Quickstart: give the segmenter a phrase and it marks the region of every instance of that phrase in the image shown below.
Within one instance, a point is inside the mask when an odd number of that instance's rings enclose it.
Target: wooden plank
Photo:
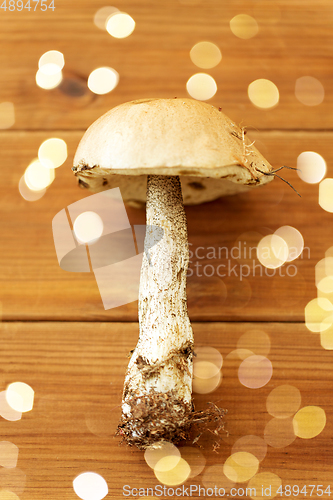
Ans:
[[[117,4],[120,9],[129,13],[137,23],[132,35],[124,39],[116,39],[94,26],[93,19],[97,6],[93,0],[86,0],[69,4],[66,0],[55,0],[56,11],[1,11],[0,26],[0,102],[9,101],[14,103],[16,114],[15,129],[68,129],[85,128],[94,120],[113,106],[129,100],[148,97],[187,97],[186,82],[194,73],[207,72],[217,81],[218,91],[210,103],[219,106],[237,122],[244,121],[259,129],[331,129],[333,112],[331,71],[329,62],[333,56],[331,38],[332,6],[329,0],[299,2],[298,0],[270,2],[266,0],[249,6],[248,2],[222,3],[218,0],[211,0],[208,7],[199,2],[195,5],[185,5],[176,0],[165,2],[145,2],[134,0],[123,1]],[[49,49],[61,50],[65,55],[64,84],[54,90],[46,91],[36,86],[35,75],[40,56]],[[271,110],[259,109],[252,105],[247,94],[248,84],[259,78],[269,79],[277,85],[280,93],[280,104]],[[100,96],[91,93],[85,84],[91,71],[100,66],[112,66],[120,75],[120,83],[112,93]],[[222,61],[217,67],[207,70],[199,68],[192,63],[189,53],[194,44],[206,39],[217,44],[222,52]],[[311,76],[317,79],[324,88],[325,96],[323,103],[317,106],[307,106],[298,101],[295,95],[296,80],[304,76]],[[231,32],[229,24],[234,15],[246,13],[256,18],[259,28],[258,35],[248,40],[239,39]]]
[[[2,469],[0,476],[1,488],[10,489],[26,500],[53,499],[75,499],[72,483],[76,476],[89,470],[103,476],[107,482],[110,496],[117,499],[123,498],[123,486],[153,488],[159,483],[145,462],[142,451],[119,445],[119,438],[114,436],[120,413],[121,394],[128,353],[137,343],[138,324],[96,323],[12,322],[2,324],[0,329],[2,352],[2,391],[11,383],[19,381],[30,385],[34,391],[34,403],[32,411],[23,414],[20,420],[11,422],[1,418],[2,440],[12,442],[18,449],[18,466],[13,469]],[[297,438],[287,446],[280,448],[268,446],[267,454],[260,464],[259,472],[270,472],[280,476],[283,485],[330,485],[333,450],[329,444],[333,431],[333,404],[329,394],[333,381],[331,352],[321,348],[318,335],[309,333],[302,324],[234,323],[219,323],[201,324],[193,323],[196,347],[206,345],[216,348],[224,357],[222,383],[214,392],[204,395],[194,394],[196,408],[206,408],[209,401],[227,409],[226,428],[230,434],[223,436],[218,453],[213,451],[213,441],[210,433],[205,433],[199,441],[206,463],[204,471],[198,476],[184,483],[204,486],[206,473],[211,466],[222,465],[232,452],[232,446],[238,438],[248,435],[255,435],[263,439],[265,427],[272,417],[266,409],[266,400],[271,391],[284,383],[296,387],[301,393],[300,407],[317,406],[324,409],[327,419],[323,432],[311,439]],[[273,365],[273,375],[266,385],[257,389],[250,389],[241,384],[238,378],[238,370],[241,360],[232,355],[242,335],[251,330],[265,332],[271,348],[265,353]],[[253,346],[253,352],[262,352],[260,342]],[[236,487],[246,486],[246,483],[236,483]],[[221,473],[214,479],[218,485]]]
[[[325,252],[332,244],[332,215],[322,210],[318,203],[318,185],[304,184],[293,171],[280,171],[301,194],[301,198],[288,186],[278,179],[262,189],[245,194],[229,197],[199,206],[186,207],[191,248],[194,255],[191,264],[193,272],[188,281],[188,304],[191,319],[197,321],[236,320],[303,321],[305,304],[316,296],[314,265],[325,256]],[[2,181],[0,190],[1,258],[0,266],[1,286],[0,296],[4,319],[137,321],[137,302],[112,309],[104,310],[98,287],[93,274],[68,272],[61,269],[57,260],[52,232],[52,218],[66,206],[91,195],[77,186],[70,167],[81,133],[52,132],[52,136],[62,137],[68,142],[69,160],[56,171],[56,179],[43,198],[32,203],[22,198],[18,189],[18,183],[27,165],[36,155],[40,143],[49,137],[48,133],[19,133],[7,132],[2,134]],[[256,243],[247,236],[240,237],[249,232],[266,234],[284,225],[295,226],[303,235],[307,249],[302,258],[291,264],[297,268],[283,268],[273,276],[266,276],[271,272],[259,268],[240,281],[240,261],[232,259],[232,249],[241,243],[241,251]],[[315,150],[324,157],[328,166],[327,176],[332,178],[332,133],[293,133],[264,132],[253,134],[258,146],[274,165],[295,165],[297,156],[304,150]],[[145,223],[145,211],[126,207],[131,225]],[[226,277],[218,277],[224,269],[228,272]],[[221,256],[217,255],[221,247]]]

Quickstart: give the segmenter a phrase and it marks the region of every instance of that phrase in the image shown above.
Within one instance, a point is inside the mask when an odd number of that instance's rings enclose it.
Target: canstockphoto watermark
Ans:
[[[242,487],[234,487],[227,491],[227,490],[222,487],[214,486],[206,488],[196,484],[177,486],[179,487],[171,487],[159,484],[149,488],[140,487],[139,488],[128,485],[123,485],[123,497],[142,497],[144,496],[169,497],[238,497],[247,496],[252,498],[257,496],[257,492],[256,488]],[[266,488],[261,488],[260,492],[258,491],[258,496],[271,496],[272,492],[270,487]]]
[[[296,276],[298,271],[295,263],[286,262],[285,264],[275,268],[266,267],[257,261],[257,246],[248,246],[239,242],[239,244],[230,248],[225,246],[219,247],[215,247],[211,246],[207,247],[202,246],[194,247],[192,243],[189,243],[189,267],[187,277],[195,276],[200,277],[204,276],[209,277],[216,276],[220,278],[233,277],[239,278],[241,282],[245,278],[252,276],[265,276],[272,277],[278,275],[292,277]],[[310,258],[310,247],[305,247],[298,259]],[[289,259],[297,255],[297,248],[289,248]],[[266,252],[268,256],[272,250],[267,248]],[[262,255],[265,256],[265,249],[261,249]]]

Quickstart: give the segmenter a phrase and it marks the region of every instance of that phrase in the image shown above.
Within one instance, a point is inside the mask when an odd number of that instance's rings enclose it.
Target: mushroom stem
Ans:
[[[147,185],[147,203],[145,248],[141,271],[139,298],[139,313],[140,333],[138,343],[130,360],[125,380],[122,405],[122,415],[119,431],[127,442],[143,449],[156,441],[167,440],[176,442],[186,437],[189,426],[189,418],[192,412],[193,334],[187,311],[186,280],[189,258],[186,216],[184,210],[180,180],[178,176],[165,176],[149,175]],[[164,235],[161,240],[161,229]]]

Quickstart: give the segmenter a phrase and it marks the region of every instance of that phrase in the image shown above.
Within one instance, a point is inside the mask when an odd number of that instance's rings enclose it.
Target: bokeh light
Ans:
[[[62,71],[60,71],[54,74],[46,74],[44,73],[40,70],[38,70],[36,74],[36,83],[39,87],[44,89],[46,90],[50,90],[55,88],[62,82],[63,76]]]
[[[330,247],[326,250],[325,255],[325,257],[333,257],[333,246],[331,247]]]
[[[265,441],[261,437],[254,435],[246,435],[239,438],[233,445],[232,450],[232,454],[238,452],[245,451],[253,455],[261,462],[265,458],[267,451],[267,445]]]
[[[273,417],[266,425],[264,431],[264,439],[268,445],[274,448],[283,448],[290,445],[296,438],[293,425],[293,420],[291,417],[282,419]]]
[[[217,85],[213,77],[205,73],[197,73],[190,77],[186,84],[186,88],[188,93],[192,98],[203,101],[211,99],[215,95],[217,91]]]
[[[179,459],[175,465],[171,468],[166,468],[163,466],[169,463],[169,457],[164,457],[158,461],[154,469],[155,476],[162,484],[170,486],[174,486],[179,485],[185,482],[189,478],[191,471],[190,467],[186,460],[182,458]],[[171,457],[174,462],[176,457]]]
[[[257,34],[259,30],[257,22],[254,18],[246,14],[238,14],[231,19],[230,24],[230,28],[233,34],[239,38],[244,39],[249,39],[253,37]]]
[[[313,106],[321,104],[323,102],[325,95],[325,91],[323,86],[319,80],[313,77],[309,76],[304,76],[296,79],[295,90],[295,95],[298,100],[303,104],[309,106]]]
[[[332,304],[333,306],[333,292],[331,293],[327,293],[321,292],[318,288],[317,290],[317,297],[320,298],[324,298],[330,301]],[[326,322],[326,317],[325,320]]]
[[[237,452],[228,457],[223,466],[223,471],[226,477],[232,481],[237,482],[243,482],[248,481],[257,473],[259,466],[259,460],[252,453],[241,451],[242,452]]]
[[[216,367],[216,371],[215,373],[222,368],[223,362],[223,358],[220,352],[216,349],[210,346],[200,346],[195,348],[195,353],[194,364],[198,363],[203,361],[213,363]]]
[[[333,178],[325,178],[319,185],[319,205],[326,211],[330,213],[333,213]]]
[[[326,424],[326,415],[324,409],[320,407],[316,406],[307,406],[300,409],[296,414],[293,419],[293,423],[295,435],[301,438],[306,439],[310,439],[315,437],[320,434],[323,430]]]
[[[289,225],[285,225],[276,230],[274,234],[282,238],[286,243],[288,247],[288,255],[286,259],[287,262],[291,262],[300,256],[303,251],[304,247],[304,240],[302,234],[295,228]]]
[[[179,450],[175,445],[170,442],[164,441],[159,441],[150,446],[145,450],[144,454],[144,458],[147,464],[150,468],[154,469],[157,463],[163,458],[167,456],[174,456],[180,458],[181,454]]]
[[[262,472],[257,474],[251,479],[247,485],[248,491],[251,491],[256,494],[250,494],[250,498],[262,500],[264,499],[268,500],[272,499],[278,495],[277,490],[282,486],[282,481],[280,477],[274,473],[270,472]]]
[[[226,359],[228,359],[235,360],[233,359],[239,360],[243,360],[250,356],[253,356],[255,353],[252,351],[248,349],[239,348],[231,351],[227,354]]]
[[[22,411],[17,411],[10,406],[7,401],[6,396],[6,391],[1,391],[0,394],[0,416],[6,420],[9,421],[17,421],[21,419],[22,417]]]
[[[246,358],[240,365],[238,371],[238,377],[241,384],[248,388],[255,389],[262,387],[268,383],[272,376],[273,372],[273,368],[272,364],[270,360],[264,356],[257,355],[253,355]]]
[[[119,11],[120,10],[115,7],[111,6],[106,6],[97,10],[94,16],[94,23],[98,28],[102,30],[106,30],[106,25],[108,20],[110,16]]]
[[[167,472],[175,468],[175,467],[179,462],[181,458],[180,453],[179,456],[174,454],[169,455],[165,455],[157,461],[154,467],[154,471],[161,472]]]
[[[327,318],[332,316],[333,310],[333,305],[327,298],[321,297],[310,300],[305,307],[305,326],[312,332],[318,333],[327,329],[332,325],[328,322],[324,322]]]
[[[201,68],[206,69],[212,68],[218,65],[222,59],[222,55],[220,50],[218,46],[211,42],[207,41],[199,42],[193,46],[190,52],[190,57],[193,63],[197,66]]]
[[[315,152],[311,151],[305,151],[300,154],[297,159],[297,172],[300,178],[305,182],[311,184],[319,183],[324,177],[326,173],[326,163],[323,157],[319,154]]]
[[[284,239],[279,236],[275,234],[271,234],[273,235],[268,235],[262,238],[258,244],[257,249],[257,257],[260,263],[265,267],[271,269],[275,269],[282,266],[286,261],[289,255],[289,251],[288,246]]]
[[[17,464],[18,458],[19,449],[14,443],[7,441],[1,441],[0,444],[0,466],[6,468],[15,468]]]
[[[117,71],[112,68],[108,67],[101,67],[92,71],[89,75],[87,84],[89,89],[94,93],[99,95],[103,95],[108,93],[112,91],[117,85],[119,81],[119,75]]]
[[[0,104],[0,129],[7,129],[11,127],[15,124],[15,111],[14,104],[11,102],[3,102],[1,103]]]
[[[279,92],[277,87],[272,81],[265,79],[257,79],[251,83],[248,87],[248,96],[250,100],[255,106],[259,108],[266,109],[272,108],[278,104],[279,100]]]
[[[28,187],[23,176],[20,178],[18,188],[21,196],[27,201],[31,202],[36,201],[42,198],[46,192],[45,188],[41,190],[37,191],[36,190],[32,190]]]
[[[108,33],[112,36],[116,38],[125,38],[132,34],[135,28],[135,21],[131,16],[126,13],[122,12],[116,12],[111,15],[107,21],[106,25],[106,29]]]
[[[318,262],[315,267],[315,281],[317,289],[324,293],[329,294],[333,292],[333,257],[326,257]]]
[[[45,167],[50,168],[57,168],[65,162],[67,158],[67,145],[65,141],[61,139],[57,138],[51,138],[44,141],[39,148],[38,153],[38,157],[40,161]]]
[[[104,478],[100,475],[94,472],[86,472],[78,475],[73,481],[73,489],[77,496],[83,500],[102,500],[108,493],[108,487],[106,482]]]
[[[221,383],[222,378],[222,374],[219,370],[218,373],[212,377],[208,378],[204,378],[194,377],[193,380],[192,384],[193,392],[200,394],[208,394],[212,392],[218,388]]]
[[[63,68],[65,63],[64,59],[64,55],[60,52],[56,50],[52,50],[45,53],[40,57],[38,65],[39,71],[45,75],[50,75],[50,76],[58,74]]]
[[[30,190],[35,191],[40,191],[48,187],[53,181],[55,177],[54,169],[50,168],[46,168],[37,158],[30,163],[25,171],[24,175],[24,179],[27,186]]]
[[[212,378],[213,377],[218,374],[219,370],[215,364],[210,362],[211,361],[198,361],[194,360],[193,365],[193,374],[195,378],[206,379]]]
[[[20,500],[20,496],[19,498],[13,491],[7,490],[1,490],[0,493],[0,500]]]
[[[94,242],[100,238],[103,233],[104,225],[102,220],[100,216],[95,212],[91,211],[87,211],[80,214],[75,220],[73,226],[74,233],[77,240],[82,243],[90,243]]]
[[[10,407],[17,412],[27,412],[31,411],[33,407],[34,397],[34,390],[27,384],[23,382],[15,382],[8,385],[6,391],[6,399]]]
[[[223,363],[223,359],[221,355],[218,350],[208,346],[203,346],[195,349],[195,353],[196,355],[193,362],[193,372],[194,378],[205,379],[209,379],[218,375]]]
[[[20,500],[18,495],[22,495],[24,491],[26,482],[26,475],[20,468],[16,467],[11,469],[0,469],[0,500]]]
[[[288,384],[284,384],[277,387],[271,391],[267,398],[266,402],[266,406],[268,413],[274,417],[279,418],[286,418],[290,417],[296,413],[299,408],[301,404],[301,394],[298,388]]]
[[[320,332],[320,339],[321,345],[324,349],[329,350],[333,350],[333,318],[332,316],[326,319],[329,321],[329,328],[327,329],[322,329],[324,330]],[[323,323],[325,323],[325,319]]]
[[[198,475],[203,471],[206,463],[206,460],[204,456],[198,448],[190,446],[185,446],[180,448],[181,456],[189,465],[191,470],[189,477],[190,478],[196,477]]]
[[[244,333],[239,339],[237,343],[237,350],[246,350],[254,354],[258,355],[267,356],[270,350],[270,345],[271,345],[269,336],[263,331],[254,329],[255,330],[250,330]],[[243,359],[249,355],[246,355]]]
[[[0,489],[0,500],[20,500],[20,498],[12,491],[6,489],[2,489],[1,491]]]
[[[319,332],[321,336],[326,334],[326,340],[328,340],[329,336],[332,332],[333,328],[333,314],[326,316],[323,320],[320,325],[320,332]]]

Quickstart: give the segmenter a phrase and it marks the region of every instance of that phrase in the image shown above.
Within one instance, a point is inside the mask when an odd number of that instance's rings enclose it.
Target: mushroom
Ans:
[[[186,437],[193,419],[192,384],[194,346],[192,329],[187,311],[186,280],[189,258],[186,218],[184,204],[198,204],[264,184],[273,179],[272,167],[246,138],[245,132],[218,109],[210,104],[186,98],[169,99],[146,99],[127,102],[110,110],[91,125],[80,142],[74,160],[73,170],[81,185],[95,192],[114,187],[120,187],[124,201],[137,206],[146,202],[146,233],[139,292],[139,339],[130,359],[125,379],[122,401],[122,413],[119,432],[129,444],[144,449],[157,441],[164,440],[177,442]],[[156,228],[163,231],[163,237],[156,233]]]

